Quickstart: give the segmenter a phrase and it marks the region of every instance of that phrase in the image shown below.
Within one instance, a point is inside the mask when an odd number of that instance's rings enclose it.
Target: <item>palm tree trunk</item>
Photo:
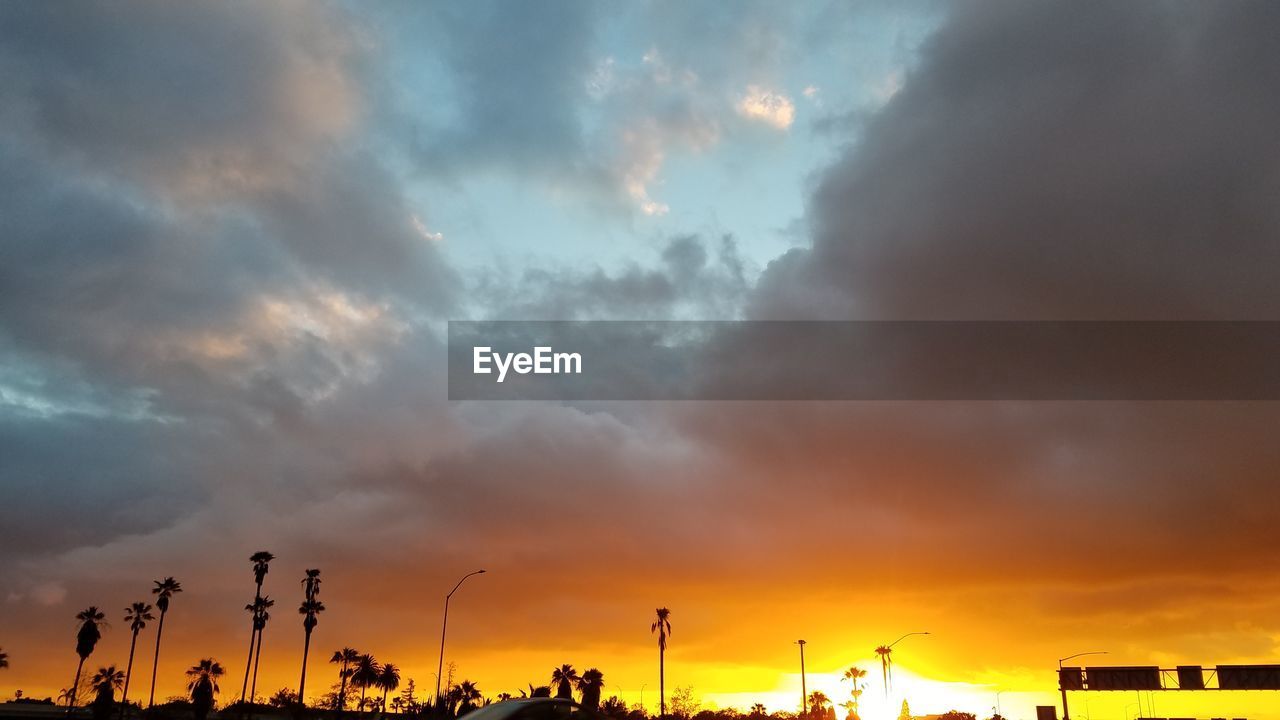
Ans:
[[[125,681],[122,693],[121,706],[121,719],[123,720],[127,713],[127,700],[129,687],[131,676],[131,670],[138,633],[138,629],[134,629],[131,640],[130,651],[127,664]]]
[[[365,704],[365,695],[366,697],[367,686],[362,684],[361,689],[362,689],[361,698],[358,709],[361,712],[363,712]]]
[[[253,674],[249,700],[253,701],[256,697],[256,683],[258,672],[261,648],[263,644],[263,629],[259,629],[257,645],[253,666]]]
[[[71,695],[68,704],[68,708],[74,708],[76,702],[79,682],[85,657],[81,657],[78,664],[77,669],[71,691]]]
[[[155,652],[153,662],[153,671],[151,679],[151,685],[148,703],[148,708],[152,707],[154,703],[154,694],[157,671],[161,637],[166,611],[162,610],[160,616],[158,625]]]
[[[345,711],[345,692],[347,685],[348,678],[347,671],[347,664],[345,660],[342,664],[340,672],[340,689],[338,699],[338,709],[340,713]]]
[[[257,631],[255,627],[251,633],[251,639],[248,656],[246,664],[246,671],[242,688],[241,702],[244,702],[247,694],[250,674],[254,653],[254,649],[257,638]]]
[[[665,705],[665,653],[664,649],[660,649],[660,718],[666,716]]]
[[[385,715],[386,709],[386,701],[387,695],[389,691],[389,688],[384,688],[382,699],[382,711]]]
[[[300,707],[305,707],[304,693],[310,640],[311,636],[311,630],[309,629],[305,632],[304,651],[302,662],[302,668],[298,696],[298,702]]]

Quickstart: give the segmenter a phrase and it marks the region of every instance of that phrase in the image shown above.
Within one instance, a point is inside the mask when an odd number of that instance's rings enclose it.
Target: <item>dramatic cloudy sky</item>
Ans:
[[[118,611],[167,574],[184,582],[167,625],[159,695],[178,694],[183,668],[208,655],[231,667],[224,698],[240,685],[255,549],[276,552],[266,591],[280,602],[266,636],[262,690],[295,684],[301,646],[298,581],[308,566],[324,569],[315,692],[332,649],[349,644],[401,665],[421,688],[433,684],[441,596],[464,571],[488,568],[455,598],[448,658],[490,694],[545,680],[553,663],[601,667],[610,693],[656,705],[656,651],[647,618],[659,604],[674,610],[667,687],[691,685],[707,703],[795,705],[795,638],[808,639],[810,687],[843,696],[834,674],[906,631],[931,630],[895,649],[898,683],[887,701],[875,672],[866,717],[878,720],[906,696],[918,712],[1001,708],[1019,718],[1051,698],[1056,657],[1105,648],[1117,664],[1267,662],[1280,650],[1277,409],[1270,403],[447,403],[443,321],[463,318],[1280,319],[1280,5],[1259,3],[555,3],[3,3],[0,16],[0,645],[11,657],[0,690],[46,696],[71,683],[76,610],[99,604],[114,621],[89,664],[123,663],[128,641]],[[1226,706],[1158,698],[1156,711],[1280,718],[1275,700],[1227,696]],[[1091,712],[1120,718],[1124,700],[1097,698]]]

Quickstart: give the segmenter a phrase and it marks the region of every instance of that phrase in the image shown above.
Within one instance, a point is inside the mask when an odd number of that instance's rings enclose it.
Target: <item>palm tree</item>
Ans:
[[[397,689],[400,681],[400,669],[392,663],[387,663],[382,666],[377,680],[376,685],[383,690],[382,700],[384,709],[386,706],[386,699],[389,692]]]
[[[880,657],[882,664],[882,677],[884,684],[884,690],[885,696],[887,699],[890,690],[891,674],[891,647],[886,645],[880,645],[875,648],[875,653]]]
[[[570,664],[565,664],[554,670],[551,676],[551,684],[556,687],[556,698],[572,699],[572,690],[574,685],[579,679],[577,672]]]
[[[866,671],[856,666],[851,666],[842,675],[842,680],[849,680],[852,684],[851,694],[853,707],[851,711],[853,715],[858,715],[858,702],[862,692],[861,681],[867,675]]]
[[[376,685],[379,679],[381,668],[372,655],[362,654],[356,660],[351,678],[352,685],[361,689],[361,698],[358,708],[364,710],[366,693],[369,687]]]
[[[320,569],[308,569],[303,582],[305,589],[305,599],[299,608],[299,613],[305,616],[303,623],[305,634],[302,668],[298,696],[299,705],[305,706],[305,699],[304,695],[309,647],[312,633],[318,622],[318,614],[325,609],[323,605],[318,599],[320,580]]]
[[[460,703],[458,710],[458,716],[461,716],[475,709],[482,700],[482,694],[477,685],[473,681],[467,680],[463,680],[456,688],[456,693]]]
[[[165,616],[169,607],[170,599],[173,595],[182,591],[181,584],[172,577],[167,577],[161,581],[153,581],[155,586],[152,590],[153,594],[157,595],[156,606],[160,612],[157,633],[150,692],[149,693],[148,708],[154,705],[154,695],[161,637],[163,630]]]
[[[269,562],[274,559],[274,555],[267,551],[257,551],[249,559],[252,564],[256,584],[255,599],[255,604],[263,598],[261,594],[263,582],[269,570]],[[255,654],[254,647],[259,638],[259,620],[255,612],[252,626],[250,643],[241,698],[241,702],[245,701],[249,686],[250,671],[254,661]]]
[[[114,702],[114,691],[124,685],[126,673],[111,665],[100,669],[90,678],[90,688],[95,691],[95,698],[92,704],[94,718],[104,718],[109,716]]]
[[[152,606],[144,602],[135,602],[125,610],[124,622],[128,623],[132,632],[130,648],[127,665],[124,675],[124,682],[121,702],[122,706],[121,716],[124,717],[127,712],[127,697],[135,648],[138,634],[145,626],[147,621],[154,619],[151,613]]]
[[[665,708],[665,651],[667,644],[667,636],[671,633],[670,610],[664,607],[656,609],[656,619],[651,625],[651,633],[658,632],[658,643],[660,651],[660,717],[666,715]]]
[[[846,709],[846,720],[854,720],[859,717],[857,711],[857,703],[853,700],[843,702],[839,706]]]
[[[270,616],[269,609],[274,606],[274,601],[264,596],[256,599],[254,603],[246,605],[245,609],[252,612],[254,616],[254,628],[257,634],[257,642],[255,654],[253,660],[253,670],[249,696],[250,702],[256,702],[256,684],[261,650],[263,643],[263,632]]]
[[[190,693],[195,720],[204,720],[212,708],[214,701],[214,695],[219,692],[218,679],[224,675],[225,671],[219,663],[210,658],[200,660],[197,664],[186,671],[186,675],[189,679],[188,689]]]
[[[69,708],[75,706],[78,687],[84,662],[92,653],[101,636],[101,629],[100,624],[104,624],[105,616],[96,606],[91,606],[74,616],[81,622],[77,635],[76,651],[79,657],[79,662],[71,690],[71,694],[68,704]]]
[[[588,712],[595,712],[599,707],[601,692],[604,686],[602,673],[599,669],[591,668],[582,673],[576,685],[581,693],[581,704]]]
[[[814,690],[808,697],[808,706],[811,717],[822,718],[825,714],[826,707],[830,704],[830,700],[823,692]]]
[[[334,652],[329,662],[336,664],[340,664],[340,689],[337,698],[338,710],[341,711],[345,709],[345,693],[348,680],[351,676],[350,666],[360,658],[360,653],[356,650],[350,647],[346,647],[342,649]]]

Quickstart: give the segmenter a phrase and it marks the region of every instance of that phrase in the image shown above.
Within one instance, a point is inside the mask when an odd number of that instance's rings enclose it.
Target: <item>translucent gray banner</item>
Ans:
[[[453,400],[1172,400],[1280,400],[1280,321],[1187,322],[1139,321],[960,322],[872,321],[860,322],[784,321],[451,321],[448,330],[449,397]]]

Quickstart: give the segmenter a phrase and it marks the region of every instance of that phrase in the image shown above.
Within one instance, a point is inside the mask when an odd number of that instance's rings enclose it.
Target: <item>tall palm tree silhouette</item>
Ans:
[[[572,690],[575,683],[579,680],[579,676],[575,669],[569,664],[565,664],[554,670],[551,676],[551,683],[556,689],[556,698],[572,699]]]
[[[352,684],[361,689],[361,698],[357,710],[363,710],[366,700],[366,692],[369,687],[375,686],[378,681],[381,668],[373,656],[368,654],[363,654],[358,657],[355,663],[351,679]]]
[[[300,706],[305,707],[305,687],[308,655],[312,632],[318,623],[318,614],[325,609],[323,605],[318,599],[319,585],[320,587],[319,569],[308,569],[303,582],[304,586],[305,598],[299,609],[299,613],[304,615],[303,623],[305,635],[301,675],[298,696],[298,702]]]
[[[357,650],[348,647],[334,652],[329,662],[340,665],[340,687],[336,702],[341,713],[345,708],[346,687],[351,675],[351,666],[358,661],[360,654]]]
[[[892,662],[891,655],[893,647],[906,638],[916,635],[928,635],[932,633],[925,631],[918,631],[904,634],[893,642],[886,645],[879,646],[875,649],[875,653],[880,657],[882,665],[882,674],[884,682],[884,689],[886,700],[891,689],[892,675]]]
[[[879,656],[882,664],[882,677],[885,697],[888,698],[890,687],[891,669],[891,647],[887,645],[881,645],[876,647],[874,652]]]
[[[656,608],[656,619],[651,625],[651,633],[657,633],[660,653],[660,717],[665,716],[665,652],[667,645],[667,637],[671,633],[670,612],[668,608]]]
[[[138,634],[145,626],[147,621],[154,619],[151,613],[152,606],[144,602],[135,602],[129,607],[125,609],[124,621],[129,625],[132,633],[128,660],[124,676],[124,682],[121,703],[121,718],[125,717],[128,708],[127,699],[131,675],[131,671]]]
[[[851,691],[852,705],[852,713],[858,716],[858,702],[862,692],[861,681],[867,675],[866,671],[856,666],[852,666],[843,672],[841,680],[849,680],[852,685]]]
[[[224,675],[225,671],[219,663],[210,658],[200,660],[197,664],[186,671],[186,675],[189,679],[188,687],[196,720],[204,720],[213,707],[214,695],[219,692],[218,679]]]
[[[268,574],[270,561],[274,559],[274,555],[267,551],[257,551],[249,559],[252,564],[256,584],[255,603],[261,599],[262,586],[266,575]],[[244,680],[242,687],[241,702],[245,701],[249,686],[250,674],[255,655],[254,648],[259,636],[258,628],[259,620],[255,613],[251,629],[251,636]]]
[[[385,710],[386,704],[386,699],[389,692],[397,689],[399,685],[401,675],[400,670],[397,666],[391,663],[386,663],[381,667],[376,685],[383,691],[382,700],[382,705]]]
[[[602,672],[598,669],[592,668],[583,672],[576,685],[581,693],[581,704],[584,709],[593,713],[599,709],[601,692],[604,686]]]
[[[256,699],[256,682],[258,673],[260,656],[263,643],[263,634],[270,616],[269,609],[274,606],[274,601],[265,595],[256,599],[254,603],[246,606],[246,610],[252,611],[254,618],[254,625],[257,635],[257,644],[253,662],[253,672],[249,695],[250,703]]]
[[[91,606],[75,616],[81,623],[77,633],[76,651],[79,657],[79,662],[71,690],[68,706],[73,708],[76,703],[79,684],[84,662],[92,653],[101,637],[101,626],[105,619],[105,615],[95,606]]]
[[[170,599],[173,595],[182,591],[181,584],[172,577],[167,577],[161,581],[154,581],[153,594],[157,595],[156,606],[160,611],[153,662],[153,668],[148,703],[148,707],[154,706],[154,695],[161,639],[166,614],[170,603]]]

